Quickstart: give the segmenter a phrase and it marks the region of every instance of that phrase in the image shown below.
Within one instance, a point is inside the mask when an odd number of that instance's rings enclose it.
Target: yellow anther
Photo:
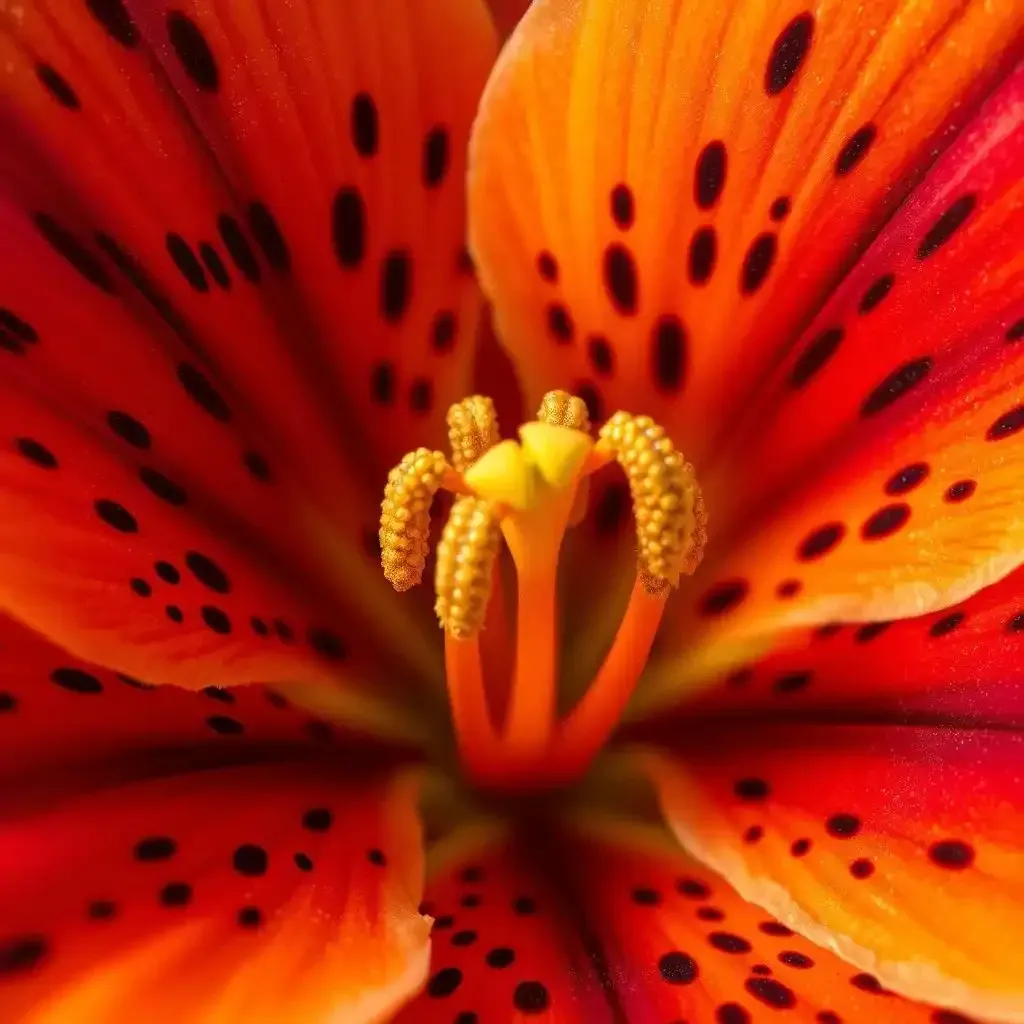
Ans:
[[[389,474],[382,503],[379,536],[382,563],[385,577],[397,591],[407,590],[421,581],[429,548],[430,508],[434,495],[441,485],[447,466],[443,453],[425,448],[419,448],[407,454]]]
[[[546,424],[565,427],[589,433],[590,427],[589,413],[585,401],[565,391],[556,390],[545,393],[537,415],[537,420]]]
[[[627,475],[634,507],[641,572],[676,587],[680,573],[691,574],[700,562],[706,540],[706,511],[692,466],[685,461],[663,429],[649,417],[617,412],[600,430],[601,445],[613,454]]]
[[[475,494],[515,509],[525,509],[532,504],[536,492],[537,470],[527,459],[521,445],[511,439],[497,444],[482,456],[464,475],[464,482]]]
[[[437,549],[435,608],[440,624],[447,634],[459,640],[467,640],[476,636],[483,624],[491,591],[493,568],[502,541],[498,516],[491,502],[475,497],[462,496],[455,501]]]
[[[456,471],[465,472],[486,452],[500,440],[497,414],[492,400],[486,396],[474,395],[452,405],[447,412],[448,435],[452,453],[452,461]]]

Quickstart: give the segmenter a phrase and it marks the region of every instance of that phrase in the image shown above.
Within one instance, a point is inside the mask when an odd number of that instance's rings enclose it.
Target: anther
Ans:
[[[436,588],[436,611],[440,624],[447,634],[459,640],[469,640],[476,636],[484,622],[491,591],[494,564],[501,544],[501,534],[498,517],[491,502],[475,497],[462,496],[455,500],[438,547],[435,578]]]
[[[582,399],[562,390],[555,390],[545,393],[536,417],[540,422],[555,426],[561,426],[589,433],[590,427],[589,413],[585,403]]]
[[[447,415],[448,434],[454,468],[462,474],[500,440],[497,414],[492,400],[486,396],[474,395],[450,406]]]
[[[425,448],[419,448],[407,454],[389,474],[381,507],[379,537],[384,575],[397,591],[404,591],[420,583],[429,549],[430,507],[434,496],[441,485],[448,467],[443,453]]]
[[[664,430],[649,417],[618,412],[601,427],[599,446],[614,455],[626,474],[630,488],[636,524],[640,569],[653,584],[658,580],[675,587],[681,573],[691,574],[700,562],[706,540],[706,510],[693,468],[676,449]],[[649,593],[658,593],[657,587],[652,590],[644,584]]]

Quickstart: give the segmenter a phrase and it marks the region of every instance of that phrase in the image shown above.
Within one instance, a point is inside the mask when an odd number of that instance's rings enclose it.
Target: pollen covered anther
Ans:
[[[706,540],[706,510],[693,468],[676,449],[664,430],[649,417],[617,412],[601,427],[599,447],[614,455],[626,474],[630,488],[636,524],[641,579],[649,593],[656,594],[665,584],[676,587],[680,574],[692,574],[701,560]]]
[[[589,412],[585,402],[580,398],[561,390],[554,390],[546,393],[543,397],[537,416],[538,421],[551,425],[565,427],[589,433],[590,427]]]
[[[469,640],[476,636],[484,622],[491,591],[494,564],[501,545],[499,518],[491,502],[477,497],[461,496],[454,503],[438,547],[435,577],[436,589],[435,608],[440,624],[447,634],[459,640]]]
[[[493,401],[487,396],[474,395],[450,406],[447,415],[448,434],[454,467],[460,474],[467,470],[500,440],[498,420]]]
[[[390,471],[381,508],[379,536],[382,563],[385,577],[398,592],[405,591],[421,582],[429,547],[431,503],[443,480],[448,467],[443,453],[425,448],[419,448],[405,455],[399,465]]]

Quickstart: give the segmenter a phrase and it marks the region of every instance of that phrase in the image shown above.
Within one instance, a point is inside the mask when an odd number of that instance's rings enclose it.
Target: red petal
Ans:
[[[0,682],[0,788],[5,794],[0,815],[0,1018],[19,1021],[118,1020],[242,1019],[367,1020],[398,1004],[420,984],[427,968],[427,925],[417,913],[422,868],[414,789],[376,752],[347,743],[348,761],[331,748],[330,730],[259,687],[191,692],[169,687],[152,688],[74,659],[10,623],[3,624]]]
[[[404,449],[442,436],[445,405],[468,388],[478,297],[459,260],[463,220],[462,149],[493,50],[493,33],[481,0],[450,0],[396,13],[385,4],[288,4],[270,17],[232,5],[75,4],[55,17],[38,3],[0,23],[0,60],[7,69],[0,230],[0,350],[21,407],[6,411],[5,447],[29,442],[50,452],[57,471],[6,474],[8,543],[28,565],[61,557],[61,574],[6,568],[5,604],[84,653],[140,674],[194,684],[199,673],[215,668],[224,682],[257,677],[317,678],[343,648],[355,666],[361,636],[394,639],[381,624],[386,590],[364,538],[374,533],[384,467]],[[213,560],[232,581],[230,598],[168,590],[153,564],[167,562],[188,579],[184,561],[189,550]],[[358,189],[366,228],[358,259],[348,259],[355,237],[339,235],[348,189]],[[126,545],[92,509],[94,500],[117,502],[139,526]],[[423,646],[406,628],[402,647],[422,669]],[[156,593],[147,608],[127,588],[136,577]],[[273,632],[278,617],[299,644],[291,651]],[[272,640],[250,633],[251,616],[270,629]],[[395,385],[387,395],[371,386],[385,376]]]
[[[1014,939],[1024,924],[1024,902],[1020,888],[1024,859],[1019,783],[1023,767],[1021,738],[1014,727],[916,724],[890,715],[887,724],[741,723],[677,730],[671,752],[653,758],[653,773],[667,818],[679,838],[694,855],[722,874],[744,897],[778,914],[786,925],[840,952],[844,959],[905,996],[941,1002],[989,1020],[1016,1020],[1024,1005]]]

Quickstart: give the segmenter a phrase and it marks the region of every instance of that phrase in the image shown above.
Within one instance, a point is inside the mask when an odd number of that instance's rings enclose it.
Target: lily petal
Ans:
[[[1024,923],[1022,824],[1018,794],[1024,751],[1017,725],[910,719],[892,716],[848,723],[701,723],[675,733],[671,750],[652,756],[649,763],[669,825],[689,852],[725,877],[743,897],[777,915],[783,923],[875,977],[863,984],[940,1004],[990,1021],[1024,1021],[1024,998],[1013,938]]]
[[[994,93],[821,311],[763,388],[747,419],[739,420],[710,487],[719,497],[720,531],[698,593],[679,607],[677,622],[668,628],[668,649],[738,642],[797,624],[898,618],[948,606],[1010,572],[1024,557],[1024,533],[1015,514],[1022,458],[1019,431],[1024,425],[1020,396],[1024,367],[1017,341],[1024,331],[1024,262],[1015,239],[1024,228],[1024,190],[1018,173],[1024,153],[1024,65]]]
[[[0,787],[5,795],[0,813],[0,1017],[34,1024],[72,1020],[236,1020],[373,1021],[397,1006],[422,983],[428,964],[428,924],[416,911],[422,887],[422,853],[415,809],[416,787],[392,754],[348,741],[346,761],[333,747],[327,725],[315,722],[258,686],[193,693],[171,688],[151,688],[74,659],[10,622],[4,624],[0,695]]]
[[[272,13],[231,4],[76,3],[30,5],[0,14],[0,58],[5,70],[0,243],[0,353],[21,406],[4,431],[13,466],[19,444],[57,467],[5,475],[5,549],[27,565],[51,563],[59,549],[63,575],[5,567],[4,605],[87,656],[157,679],[184,682],[215,668],[224,682],[253,677],[248,658],[295,640],[317,640],[330,661],[353,640],[335,631],[340,619],[365,636],[386,619],[387,596],[372,543],[385,468],[408,447],[441,439],[446,403],[468,390],[479,297],[460,257],[464,219],[463,151],[476,101],[494,53],[494,35],[483,0],[306,3],[275,6]],[[188,580],[187,551],[216,562],[230,582],[230,600],[170,597],[164,563]],[[215,608],[204,638],[170,654],[162,642],[183,629],[201,632],[204,605]],[[305,657],[278,653],[268,669],[283,677],[311,678]],[[127,587],[136,577],[159,594],[148,615]],[[403,650],[421,650],[405,630]],[[138,614],[135,635],[120,627]],[[242,558],[262,582],[247,580]]]

